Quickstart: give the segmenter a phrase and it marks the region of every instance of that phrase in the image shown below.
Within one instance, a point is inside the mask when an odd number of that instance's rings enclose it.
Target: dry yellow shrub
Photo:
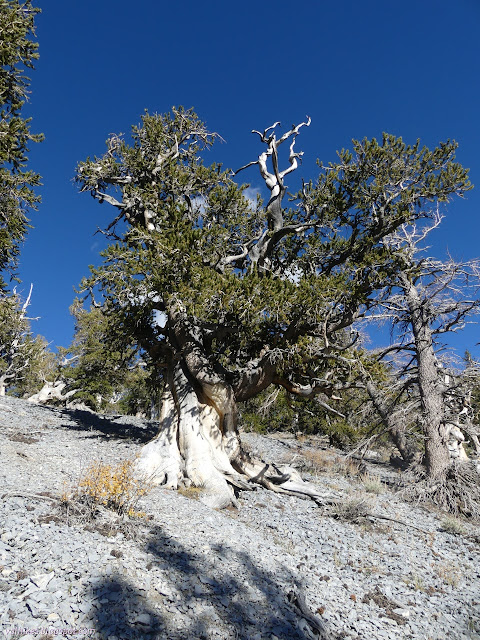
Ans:
[[[90,465],[81,479],[75,493],[78,498],[84,497],[90,502],[97,505],[103,505],[114,510],[119,513],[131,515],[136,514],[135,507],[139,499],[148,493],[152,487],[148,482],[136,478],[133,471],[133,460],[124,460],[114,465],[106,464],[100,461],[95,461]]]

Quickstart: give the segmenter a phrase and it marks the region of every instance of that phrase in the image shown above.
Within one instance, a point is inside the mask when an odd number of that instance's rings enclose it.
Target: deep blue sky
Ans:
[[[480,2],[476,0],[361,0],[292,2],[277,0],[273,3],[245,0],[236,3],[207,1],[159,2],[151,0],[86,0],[80,1],[38,0],[43,12],[36,23],[41,57],[32,76],[32,95],[27,110],[33,117],[33,131],[44,132],[47,140],[30,151],[30,166],[43,176],[42,203],[22,254],[20,274],[25,291],[32,281],[34,289],[31,315],[42,317],[33,327],[55,346],[68,346],[74,326],[67,310],[74,297],[73,289],[98,259],[99,236],[92,236],[98,226],[106,225],[112,216],[111,206],[97,204],[88,194],[78,194],[72,181],[77,163],[90,155],[103,154],[109,133],[127,133],[144,111],[165,112],[173,105],[193,106],[210,129],[221,134],[225,141],[210,152],[212,159],[236,168],[256,158],[260,150],[258,138],[249,131],[265,128],[278,119],[288,127],[310,115],[313,124],[298,137],[297,148],[304,150],[303,176],[315,177],[315,159],[334,160],[336,150],[350,145],[351,138],[380,137],[383,130],[403,137],[409,144],[419,138],[429,147],[451,137],[459,142],[458,160],[471,170],[471,180],[479,188],[449,206],[447,219],[435,237],[434,251],[440,255],[448,249],[458,259],[480,256],[480,206],[479,116],[480,112]],[[479,340],[476,327],[455,342],[460,351]],[[253,170],[240,176],[254,187],[262,186],[258,174]]]

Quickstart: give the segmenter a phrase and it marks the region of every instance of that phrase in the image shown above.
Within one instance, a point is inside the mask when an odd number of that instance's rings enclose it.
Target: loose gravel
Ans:
[[[188,495],[155,487],[137,506],[146,515],[124,522],[104,511],[98,521],[88,522],[59,508],[55,498],[77,485],[90,463],[96,460],[112,463],[134,457],[155,431],[156,425],[131,417],[103,417],[87,412],[40,407],[9,397],[0,400],[0,626],[6,638],[63,638],[199,640],[305,640],[318,637],[289,598],[289,593],[303,593],[311,613],[324,622],[332,639],[383,640],[471,640],[480,638],[480,529],[470,523],[462,522],[457,533],[446,531],[443,515],[408,504],[385,484],[380,493],[368,492],[360,478],[341,475],[329,462],[330,451],[322,451],[325,467],[309,478],[344,503],[365,500],[369,512],[404,523],[368,516],[351,523],[334,518],[335,508],[321,509],[313,502],[260,489],[239,494],[240,509],[213,511]],[[257,455],[274,462],[288,461],[310,472],[312,446],[290,439],[243,434],[243,440]],[[395,471],[375,464],[370,474],[382,472],[385,478],[395,478]]]

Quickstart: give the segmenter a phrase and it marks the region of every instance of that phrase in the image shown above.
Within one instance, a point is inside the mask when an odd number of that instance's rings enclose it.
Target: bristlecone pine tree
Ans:
[[[40,10],[31,6],[31,1],[23,2],[8,0],[0,0],[0,197],[0,272],[6,271],[10,273],[15,270],[21,245],[29,227],[28,212],[36,207],[39,200],[33,189],[41,183],[39,175],[26,169],[28,147],[30,143],[40,141],[44,136],[30,133],[30,119],[22,116],[21,112],[28,95],[29,79],[25,74],[26,69],[33,69],[34,62],[38,57],[38,44],[32,40],[35,16]],[[6,287],[5,279],[0,274],[0,287],[3,291]]]
[[[476,464],[464,464],[469,461],[463,447],[464,431],[476,437],[470,406],[467,371],[461,376],[450,368],[444,357],[445,346],[442,342],[446,333],[460,331],[471,316],[478,316],[480,305],[480,260],[457,262],[450,258],[445,262],[425,254],[425,243],[429,236],[441,223],[442,216],[433,211],[431,220],[423,224],[405,224],[384,241],[385,249],[391,252],[397,271],[380,294],[378,307],[373,315],[383,322],[389,320],[392,324],[391,333],[396,339],[388,347],[376,350],[377,357],[389,363],[392,379],[387,396],[364,374],[367,391],[385,426],[390,430],[405,461],[411,463],[415,460],[414,452],[401,428],[406,425],[407,414],[415,410],[417,426],[423,431],[425,483],[416,483],[416,491],[450,510],[472,516],[480,515],[480,500],[479,477]]]
[[[140,125],[133,128],[131,141],[111,135],[105,155],[79,164],[76,178],[81,190],[112,206],[115,213],[105,227],[113,242],[103,254],[104,262],[83,284],[84,290],[103,295],[105,312],[114,315],[127,341],[135,340],[165,382],[159,435],[145,446],[137,467],[171,488],[186,480],[204,489],[203,500],[215,508],[235,503],[233,487],[250,488],[255,481],[278,492],[307,494],[320,500],[318,491],[304,482],[292,469],[280,468],[252,459],[243,451],[237,429],[237,405],[273,385],[283,386],[290,393],[309,398],[321,393],[333,400],[341,380],[336,356],[348,347],[348,327],[375,303],[375,293],[391,271],[390,257],[381,240],[405,222],[424,216],[424,204],[461,192],[467,187],[466,172],[453,161],[455,145],[446,143],[431,152],[386,134],[381,141],[353,141],[353,153],[341,151],[338,163],[322,167],[317,181],[306,183],[289,204],[285,203],[286,179],[298,166],[297,136],[310,119],[277,136],[279,123],[257,134],[262,148],[257,160],[241,168],[257,166],[270,194],[268,203],[250,201],[233,173],[216,164],[206,167],[201,155],[216,139],[191,110],[179,109],[166,116],[145,114]],[[286,151],[284,161],[278,155],[284,144]]]

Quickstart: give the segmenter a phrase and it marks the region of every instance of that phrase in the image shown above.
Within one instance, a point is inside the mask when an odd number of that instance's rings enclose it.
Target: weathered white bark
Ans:
[[[185,475],[195,486],[203,489],[202,501],[212,507],[217,508],[222,508],[235,503],[235,496],[220,470],[215,467],[215,458],[212,451],[215,446],[213,438],[208,437],[213,423],[211,419],[202,424],[202,409],[197,396],[180,364],[175,368],[174,385],[179,423],[179,448],[185,463]],[[217,450],[221,452],[221,442]]]
[[[275,130],[280,122],[275,123],[262,132],[254,130],[253,132],[259,135],[261,141],[267,145],[267,150],[261,153],[256,161],[251,162],[237,170],[234,175],[247,168],[259,164],[260,173],[271,195],[266,207],[268,229],[261,232],[257,238],[251,239],[246,243],[238,254],[224,257],[216,267],[222,272],[228,264],[239,264],[248,258],[252,265],[258,265],[259,270],[268,270],[270,266],[270,257],[276,245],[283,237],[313,228],[314,222],[285,225],[283,213],[282,202],[287,190],[284,178],[298,167],[298,160],[304,153],[294,151],[296,138],[302,126],[310,126],[311,120],[308,116],[306,121],[294,126],[279,138],[276,137]],[[291,142],[289,152],[289,166],[281,172],[279,166],[278,147],[291,137]],[[272,172],[268,167],[269,157],[272,165]]]
[[[461,429],[461,434],[466,433],[470,439],[475,449],[475,455],[480,458],[480,439],[479,441],[480,430],[479,426],[474,424],[475,413],[472,406],[472,389],[466,391],[466,392],[462,399],[462,405],[461,409],[458,413],[458,417],[456,421],[452,423]]]
[[[305,495],[320,501],[330,497],[321,492],[313,485],[303,480],[297,470],[289,466],[279,466],[254,459],[242,452],[235,464],[250,480],[252,483],[256,483],[278,493],[284,493],[292,495]]]
[[[0,377],[0,396],[4,396],[8,387],[21,380],[28,369],[32,356],[32,344],[26,339],[30,333],[28,322],[34,318],[28,318],[26,314],[30,303],[33,288],[32,284],[25,302],[21,305],[20,298],[14,288],[12,295],[1,299],[6,306],[4,318],[6,333],[4,341],[0,340],[0,357],[3,371]]]
[[[51,382],[47,381],[39,392],[29,397],[26,401],[36,404],[45,404],[53,400],[57,400],[63,402],[74,395],[77,390],[72,390],[63,395],[62,390],[66,387],[66,383],[61,381]]]
[[[465,437],[460,428],[456,425],[451,423],[447,423],[448,448],[451,459],[466,462],[470,459],[469,458],[464,448]]]
[[[184,361],[176,364],[171,381],[163,397],[159,434],[143,448],[136,462],[137,475],[157,485],[162,485],[168,488],[177,488],[181,484],[191,484],[202,489],[200,500],[212,508],[221,508],[237,504],[233,487],[251,490],[257,483],[277,492],[299,495],[307,495],[319,500],[325,497],[314,486],[304,482],[296,470],[289,467],[279,467],[252,459],[242,451],[238,433],[231,420],[225,421],[211,398],[217,396],[217,402],[224,394],[223,386],[215,395],[212,386],[210,398],[206,398],[202,391],[196,390],[188,374],[188,367]]]
[[[220,415],[214,407],[202,402],[189,379],[185,370],[185,363],[176,363],[172,380],[163,397],[159,434],[143,448],[136,464],[137,474],[157,484],[161,484],[169,488],[177,488],[180,482],[193,485],[203,489],[200,500],[212,507],[221,508],[237,503],[231,485],[248,489],[248,484],[232,466],[228,451],[236,451],[239,447],[239,442],[232,443],[233,435],[230,430],[224,435],[220,429]]]
[[[475,449],[475,455],[480,458],[480,438],[479,440],[480,428],[476,425],[467,424],[469,425],[462,425],[463,430],[467,433]]]
[[[158,435],[143,448],[141,454],[136,461],[136,474],[155,485],[163,485],[167,488],[177,489],[182,470],[181,457],[177,444],[178,418],[173,397],[171,385],[163,392],[160,420],[160,427]]]

